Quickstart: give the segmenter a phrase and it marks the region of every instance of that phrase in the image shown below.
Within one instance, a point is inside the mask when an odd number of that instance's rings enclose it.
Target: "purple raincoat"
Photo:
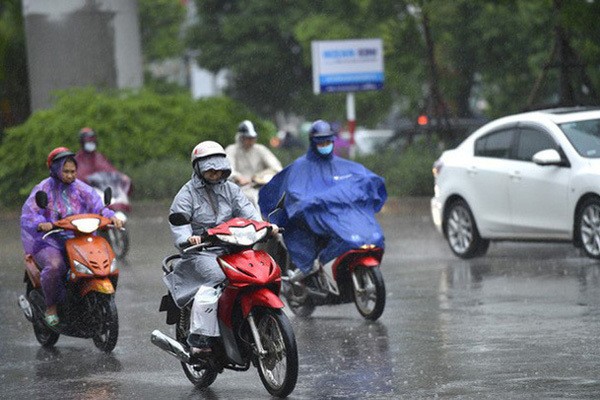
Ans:
[[[42,237],[45,232],[37,232],[37,226],[43,222],[54,222],[69,215],[85,213],[98,213],[109,218],[114,216],[114,211],[103,207],[102,200],[92,187],[77,179],[72,183],[68,185],[62,182],[58,177],[58,171],[61,171],[65,161],[53,163],[50,177],[45,179],[35,186],[22,208],[21,221],[21,237],[24,250],[26,254],[35,254],[45,247],[50,246],[64,252],[64,235],[61,241],[60,235],[52,235],[43,240]],[[35,202],[35,193],[41,190],[48,194],[48,208],[40,209]]]

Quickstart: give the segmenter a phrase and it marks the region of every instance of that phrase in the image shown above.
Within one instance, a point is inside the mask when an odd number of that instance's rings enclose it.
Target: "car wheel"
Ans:
[[[579,210],[577,218],[577,228],[578,238],[581,242],[582,247],[587,256],[596,259],[600,259],[600,199],[596,198],[592,198],[585,201]]]
[[[489,247],[489,241],[480,237],[472,212],[467,204],[464,200],[455,200],[449,207],[445,215],[445,232],[450,248],[456,256],[466,259],[484,255]]]

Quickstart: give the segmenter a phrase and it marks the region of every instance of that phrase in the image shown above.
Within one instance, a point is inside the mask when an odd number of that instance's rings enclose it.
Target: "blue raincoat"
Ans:
[[[383,178],[375,174],[360,164],[337,156],[325,157],[318,155],[312,146],[305,155],[299,158],[280,172],[266,185],[259,191],[259,206],[265,216],[274,210],[278,202],[285,192],[284,209],[274,213],[270,220],[285,229],[283,236],[291,258],[295,265],[306,273],[310,271],[317,256],[323,264],[350,250],[369,243],[384,248],[384,238],[382,230],[375,217],[376,213],[380,211],[387,198],[387,194]]]

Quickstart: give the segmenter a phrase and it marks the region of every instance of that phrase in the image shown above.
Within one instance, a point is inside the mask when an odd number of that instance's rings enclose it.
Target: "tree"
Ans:
[[[29,97],[29,87],[25,45],[25,39],[20,0],[4,0],[0,6],[0,135],[4,128],[21,123],[27,118],[30,112]]]

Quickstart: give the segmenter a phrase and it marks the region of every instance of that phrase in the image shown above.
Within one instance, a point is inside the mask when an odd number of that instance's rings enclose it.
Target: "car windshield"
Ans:
[[[590,158],[600,158],[600,119],[589,120],[577,121],[560,124],[559,126],[565,134],[578,153],[583,157]]]

